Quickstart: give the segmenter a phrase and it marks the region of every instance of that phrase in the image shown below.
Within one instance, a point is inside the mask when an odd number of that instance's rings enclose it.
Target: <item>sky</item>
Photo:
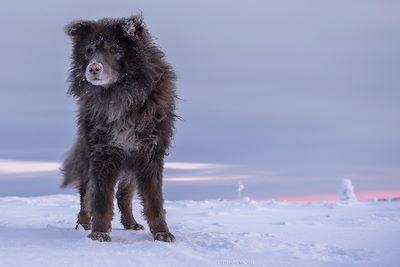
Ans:
[[[218,164],[219,168],[203,169],[166,169],[166,197],[172,199],[235,198],[238,182],[245,184],[244,195],[262,199],[316,195],[335,194],[343,178],[351,179],[359,192],[400,192],[400,3],[396,1],[246,1],[134,1],[61,1],[40,0],[32,2],[3,0],[0,9],[0,160],[26,160],[40,162],[61,162],[75,139],[75,101],[66,94],[71,44],[62,27],[73,19],[92,19],[127,16],[142,12],[150,30],[178,74],[178,91],[181,99],[177,111],[184,120],[177,122],[177,131],[169,162],[188,162]],[[61,192],[57,186],[61,178],[57,172],[35,172],[16,175],[0,171],[0,195],[36,195]]]

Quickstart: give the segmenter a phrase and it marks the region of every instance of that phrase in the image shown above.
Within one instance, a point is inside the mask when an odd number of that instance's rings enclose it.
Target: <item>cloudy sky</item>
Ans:
[[[218,197],[234,197],[237,184],[241,180],[245,185],[244,194],[256,198],[263,198],[334,194],[342,178],[350,178],[360,192],[400,191],[400,3],[396,1],[230,1],[106,1],[19,1],[3,0],[0,9],[0,159],[60,162],[73,141],[75,133],[75,103],[66,93],[70,51],[70,42],[63,32],[63,26],[71,20],[79,18],[88,19],[127,16],[142,11],[148,26],[179,75],[178,89],[180,94],[179,113],[185,120],[178,122],[174,147],[168,161],[218,164],[218,168],[202,169],[167,169],[166,195],[171,199]],[[14,174],[0,173],[0,195],[22,194],[26,191]],[[36,194],[54,193],[60,176],[47,173],[30,179],[39,188]]]

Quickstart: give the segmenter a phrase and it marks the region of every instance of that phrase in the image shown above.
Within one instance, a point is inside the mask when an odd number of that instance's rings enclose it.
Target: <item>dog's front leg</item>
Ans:
[[[92,231],[89,237],[94,240],[103,241],[111,241],[109,234],[111,227],[111,222],[113,215],[113,207],[114,189],[119,168],[121,163],[117,152],[106,148],[102,148],[98,153],[93,152],[90,164],[90,174],[91,198],[92,224]]]
[[[155,240],[167,242],[175,242],[175,236],[170,232],[165,219],[165,211],[163,207],[164,202],[162,190],[162,181],[163,159],[159,157],[153,160],[141,162],[141,166],[138,170],[139,188],[142,199],[144,209],[143,212],[148,223],[152,234]]]

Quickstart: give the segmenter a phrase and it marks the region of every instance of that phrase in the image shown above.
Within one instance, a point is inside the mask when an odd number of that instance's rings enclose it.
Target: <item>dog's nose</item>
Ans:
[[[102,64],[100,63],[91,63],[89,66],[89,72],[93,74],[97,74],[101,72],[103,68]]]

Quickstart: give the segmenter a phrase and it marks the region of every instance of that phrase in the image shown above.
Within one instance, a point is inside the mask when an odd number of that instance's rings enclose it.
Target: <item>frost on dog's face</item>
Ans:
[[[116,20],[105,19],[97,21],[76,21],[72,22],[65,27],[65,31],[71,38],[73,42],[73,63],[74,75],[81,77],[81,81],[86,81],[92,85],[96,86],[109,87],[117,83],[121,83],[127,75],[127,61],[131,60],[135,53],[135,48],[139,40],[143,25],[139,17],[133,17],[128,19]]]
[[[96,39],[90,42],[86,47],[85,54],[84,56],[86,60],[85,77],[87,81],[94,85],[106,87],[115,83],[120,79],[120,75],[121,71],[120,61],[123,55],[122,49],[118,47],[118,45],[114,44],[109,41],[103,40],[103,38],[100,34]]]

